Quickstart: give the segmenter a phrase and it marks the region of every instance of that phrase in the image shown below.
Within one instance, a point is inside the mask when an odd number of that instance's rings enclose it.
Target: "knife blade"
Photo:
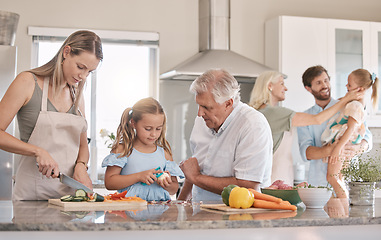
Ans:
[[[85,192],[93,194],[93,191],[81,183],[70,177],[62,173],[60,173],[59,176],[60,182],[76,190],[79,189],[83,189]]]
[[[91,194],[95,193],[93,191],[81,183],[70,177],[62,173],[59,173],[58,179],[59,177],[60,182],[76,190],[78,189],[82,189],[86,192]],[[40,164],[36,163],[36,166],[39,167],[39,165]]]

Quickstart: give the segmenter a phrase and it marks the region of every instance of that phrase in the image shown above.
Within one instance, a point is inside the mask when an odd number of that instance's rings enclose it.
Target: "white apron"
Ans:
[[[281,142],[279,146],[273,155],[273,161],[271,179],[272,183],[277,180],[283,180],[287,185],[293,186],[294,182],[293,163],[292,152],[293,136],[294,128],[291,128],[290,131],[285,131]]]
[[[67,174],[69,176],[73,176],[75,162],[77,158],[79,150],[81,133],[87,130],[87,123],[84,117],[68,113],[47,111],[47,107],[49,86],[49,78],[45,78],[42,97],[41,109],[34,129],[29,139],[28,143],[38,146],[46,150],[58,164],[60,172]],[[59,178],[48,178],[40,173],[36,164],[36,157],[32,156],[22,156],[20,160],[20,164],[16,174],[13,195],[13,200],[45,200],[53,198],[59,198],[64,195],[73,193],[72,189],[59,182]]]

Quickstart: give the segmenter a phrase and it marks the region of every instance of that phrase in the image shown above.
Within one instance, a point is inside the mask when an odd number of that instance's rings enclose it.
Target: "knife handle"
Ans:
[[[61,174],[60,171],[57,177],[58,178],[60,178]],[[38,169],[39,167],[39,165],[36,161],[36,165]],[[52,170],[51,175],[55,174],[54,173],[54,170]]]

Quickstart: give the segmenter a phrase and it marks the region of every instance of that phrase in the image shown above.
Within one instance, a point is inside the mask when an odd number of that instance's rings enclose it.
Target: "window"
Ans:
[[[94,30],[102,39],[102,43],[104,59],[99,65],[97,70],[87,78],[87,82],[84,93],[86,108],[86,118],[88,122],[88,137],[91,139],[90,144],[90,177],[95,182],[101,179],[105,169],[100,168],[103,158],[110,152],[105,143],[105,139],[101,138],[99,133],[101,129],[105,129],[111,132],[115,132],[120,121],[121,115],[124,109],[131,106],[138,100],[149,96],[158,98],[158,33],[152,33],[125,32],[113,31],[98,31]],[[63,29],[43,28],[29,27],[29,35],[33,35],[33,57],[32,66],[36,67],[46,63],[56,54],[66,37],[76,30],[74,29]]]
[[[333,84],[336,90],[332,95],[336,98],[341,97],[345,95],[347,91],[346,85],[348,76],[353,70],[361,68],[367,69],[371,73],[376,73],[379,78],[380,71],[380,48],[374,46],[380,46],[380,32],[369,39],[368,28],[364,27],[360,29],[347,29],[335,28],[335,61],[336,69],[335,76],[336,78]],[[368,90],[365,96],[365,102],[369,104],[366,109],[367,113],[367,122],[370,127],[379,127],[381,118],[381,108],[380,101],[377,109],[373,109],[372,105],[370,104],[371,100],[371,94],[372,90]],[[379,89],[379,101],[381,100],[380,91]],[[372,43],[375,39],[377,39],[377,43]],[[378,66],[374,63],[378,62]]]
[[[336,88],[336,96],[340,97],[344,96],[347,92],[346,84],[349,73],[356,69],[363,68],[363,37],[362,39],[363,32],[360,30],[336,29]]]

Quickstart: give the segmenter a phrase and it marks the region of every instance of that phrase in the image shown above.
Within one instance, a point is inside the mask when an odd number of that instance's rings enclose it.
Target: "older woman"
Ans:
[[[358,98],[363,95],[363,92],[359,92],[357,89],[348,93],[337,103],[333,106],[315,115],[301,112],[296,112],[290,109],[278,106],[285,98],[285,93],[287,89],[284,82],[284,78],[281,73],[274,71],[268,71],[261,74],[257,79],[254,87],[251,93],[250,101],[249,105],[261,112],[262,112],[268,121],[272,131],[273,143],[273,165],[271,179],[273,183],[276,180],[282,180],[289,185],[293,185],[293,164],[291,152],[293,127],[312,125],[320,125],[339,111],[348,102]]]

